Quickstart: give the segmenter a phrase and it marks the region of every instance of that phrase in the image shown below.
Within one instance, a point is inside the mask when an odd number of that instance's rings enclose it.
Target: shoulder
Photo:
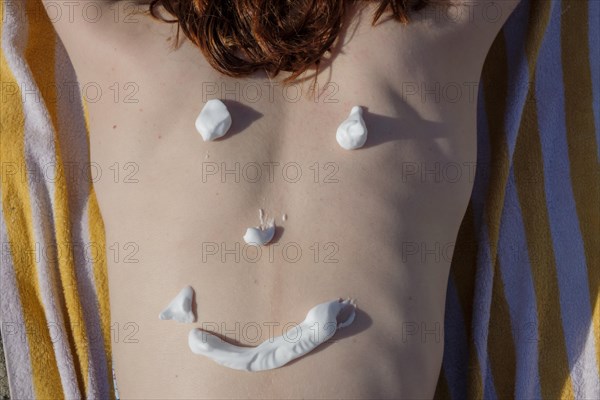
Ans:
[[[82,1],[66,0],[41,0],[51,21],[59,34],[78,34],[83,35],[101,32],[105,38],[113,36],[115,29],[130,33],[143,29],[142,26],[150,19],[147,12],[149,6],[143,2],[128,0],[86,0]]]
[[[164,45],[164,37],[168,37],[173,27],[172,24],[160,23],[149,16],[147,12],[148,6],[136,1],[127,0],[123,1],[107,0],[41,0],[45,8],[49,18],[68,52],[75,67],[86,65],[94,65],[111,58],[115,62],[126,62],[129,58],[137,56],[146,49],[159,44]]]
[[[479,73],[485,59],[496,37],[521,0],[443,0],[437,4],[432,4],[414,15],[413,21],[415,35],[421,43],[437,53],[445,63],[454,64],[461,64],[467,60],[471,60],[477,74]]]
[[[414,23],[418,24],[431,31],[431,34],[443,34],[454,33],[458,35],[471,36],[477,35],[481,39],[485,39],[491,43],[506,21],[518,5],[521,0],[441,0],[425,8],[414,16]]]

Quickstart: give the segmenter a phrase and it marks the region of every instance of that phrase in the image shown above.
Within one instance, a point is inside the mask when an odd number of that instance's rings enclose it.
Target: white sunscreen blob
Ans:
[[[256,372],[278,368],[297,358],[305,355],[333,336],[337,329],[348,326],[354,321],[356,306],[353,299],[342,300],[338,299],[317,305],[308,312],[305,320],[291,329],[283,335],[265,341],[256,347],[242,347],[233,345],[208,332],[197,329],[190,331],[188,338],[189,347],[193,353],[205,356],[219,364],[232,369]]]
[[[367,139],[367,129],[364,121],[362,117],[362,108],[359,106],[354,106],[351,111],[347,119],[340,124],[336,133],[336,140],[341,147],[347,150],[351,150],[359,148],[363,146]]]
[[[179,293],[159,315],[159,319],[164,320],[175,320],[184,323],[190,323],[195,322],[196,318],[192,309],[192,300],[194,293],[193,289],[189,286],[185,286]]]
[[[221,100],[213,99],[207,102],[201,111],[195,122],[196,129],[200,134],[204,141],[211,141],[216,139],[225,135],[230,128],[232,123],[232,118],[225,104]]]
[[[247,228],[245,235],[242,237],[247,244],[257,246],[264,245],[271,241],[274,236],[275,232],[274,218],[266,219],[264,213],[262,209],[259,209],[260,226],[255,227]]]

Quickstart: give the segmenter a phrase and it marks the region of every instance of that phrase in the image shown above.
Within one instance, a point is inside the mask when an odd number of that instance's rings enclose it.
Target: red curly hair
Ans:
[[[266,71],[270,76],[276,76],[280,71],[292,72],[286,81],[294,80],[312,66],[318,67],[323,55],[330,50],[341,29],[347,7],[353,0],[235,0],[150,0],[149,11],[153,17],[166,22],[178,23],[179,30],[200,49],[213,68],[228,76],[243,77],[260,70]],[[410,14],[437,0],[380,0],[373,19],[373,25],[388,11],[394,19],[404,24],[408,23]],[[165,17],[163,10],[172,17]]]

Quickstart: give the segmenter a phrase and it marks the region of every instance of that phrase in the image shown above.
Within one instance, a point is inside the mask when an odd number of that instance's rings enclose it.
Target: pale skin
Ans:
[[[349,13],[343,45],[335,48],[330,65],[322,69],[317,81],[323,92],[317,99],[308,92],[310,82],[285,89],[278,76],[271,81],[261,72],[243,80],[225,77],[213,70],[198,50],[188,42],[173,51],[174,26],[142,16],[131,16],[127,3],[96,2],[103,15],[94,23],[77,7],[72,17],[53,20],[76,69],[81,86],[94,82],[104,95],[88,103],[91,157],[103,173],[94,183],[106,229],[114,363],[121,398],[432,398],[442,361],[445,295],[454,243],[471,194],[476,158],[476,114],[477,84],[486,55],[496,35],[518,1],[458,4],[450,14],[425,12],[405,27],[389,19],[372,28],[371,8]],[[354,297],[359,310],[355,321],[321,349],[279,369],[255,373],[230,370],[189,351],[186,334],[194,327],[208,326],[240,344],[254,346],[302,321],[313,305],[340,297]],[[205,102],[212,98],[225,99],[234,120],[230,133],[218,142],[203,142],[193,122]],[[369,136],[366,147],[352,152],[341,149],[335,140],[335,130],[356,104],[364,107]],[[194,325],[158,320],[158,314],[186,284],[195,288],[198,320]],[[242,237],[248,227],[258,225],[258,208],[273,216],[279,229],[273,244],[262,248],[262,257],[244,247]],[[234,170],[238,166],[240,173],[221,176],[222,169]]]

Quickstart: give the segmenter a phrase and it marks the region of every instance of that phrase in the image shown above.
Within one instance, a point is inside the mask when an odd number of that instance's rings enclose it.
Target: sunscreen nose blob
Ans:
[[[260,225],[259,226],[247,228],[246,232],[243,238],[246,243],[253,246],[260,246],[265,245],[270,242],[273,238],[275,233],[275,226],[273,218],[265,218],[264,212],[261,208],[259,210]]]

